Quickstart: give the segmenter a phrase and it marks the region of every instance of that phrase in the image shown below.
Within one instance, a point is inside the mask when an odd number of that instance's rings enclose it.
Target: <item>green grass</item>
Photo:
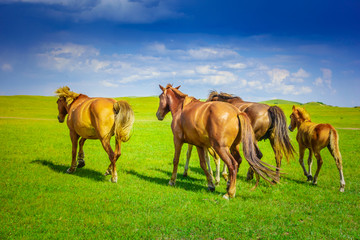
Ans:
[[[188,178],[182,177],[186,148],[186,144],[182,151],[176,187],[167,186],[172,170],[173,146],[170,126],[171,116],[167,116],[163,122],[158,121],[155,116],[159,99],[155,97],[135,98],[126,98],[133,107],[136,119],[132,139],[122,145],[122,155],[118,162],[118,184],[110,183],[110,176],[102,176],[110,163],[98,140],[88,140],[84,146],[86,166],[71,175],[65,173],[71,162],[71,145],[67,125],[56,122],[57,110],[55,97],[11,96],[0,98],[0,160],[2,164],[0,171],[0,239],[7,239],[154,239],[290,239],[360,239],[360,207],[359,203],[360,189],[360,131],[345,128],[360,128],[360,108],[342,108],[308,104],[304,105],[311,115],[314,122],[329,122],[337,128],[340,136],[340,149],[343,157],[346,186],[344,194],[339,192],[339,176],[334,162],[327,150],[323,151],[324,164],[320,173],[317,187],[307,183],[297,159],[283,163],[283,171],[287,173],[283,178],[280,185],[270,186],[261,180],[257,190],[251,191],[254,181],[244,181],[248,165],[244,159],[238,175],[237,196],[229,201],[222,199],[226,186],[223,180],[213,193],[208,191],[205,177],[199,165],[197,154],[193,152]],[[268,140],[258,143],[264,155],[264,161],[274,165],[274,157]],[[279,104],[288,118],[293,103]],[[296,150],[295,133],[290,133]]]

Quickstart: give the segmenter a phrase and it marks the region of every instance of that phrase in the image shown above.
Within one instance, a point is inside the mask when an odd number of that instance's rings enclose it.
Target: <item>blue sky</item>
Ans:
[[[296,1],[254,1],[204,0],[197,1],[183,0],[5,0],[0,0],[0,95],[38,95],[51,96],[58,87],[68,85],[72,90],[92,96],[120,97],[125,96],[156,96],[160,94],[159,84],[165,85],[169,83],[182,86],[179,90],[198,98],[206,98],[210,90],[222,91],[241,96],[244,100],[259,101],[277,98],[302,102],[318,101],[337,106],[360,106],[360,1],[316,1],[312,0]]]

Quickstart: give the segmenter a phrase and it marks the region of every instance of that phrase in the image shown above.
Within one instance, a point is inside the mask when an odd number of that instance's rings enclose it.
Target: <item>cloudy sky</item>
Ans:
[[[182,86],[179,90],[198,98],[205,98],[211,90],[223,91],[240,96],[245,100],[259,101],[277,98],[302,102],[318,101],[337,106],[360,106],[360,1],[354,0],[335,1],[331,0],[276,1],[260,0],[247,1],[243,0],[59,0],[0,0],[0,95],[38,95],[51,96],[56,88],[67,85],[73,90],[93,96],[119,97],[124,96],[156,96],[160,94],[159,84],[165,85],[169,83]]]

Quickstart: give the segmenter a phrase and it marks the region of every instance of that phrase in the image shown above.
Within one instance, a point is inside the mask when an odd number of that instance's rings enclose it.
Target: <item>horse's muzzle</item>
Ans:
[[[290,124],[288,128],[289,130],[289,131],[293,132],[293,129],[292,129]]]
[[[162,115],[158,112],[157,111],[156,115],[158,119],[158,120],[162,121],[164,118],[165,117],[161,116]]]
[[[61,119],[59,115],[58,117],[57,117],[59,122],[62,123],[64,122],[64,119]]]

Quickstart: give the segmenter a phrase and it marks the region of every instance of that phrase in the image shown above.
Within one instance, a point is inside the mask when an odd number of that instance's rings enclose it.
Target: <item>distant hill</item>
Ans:
[[[325,104],[321,102],[310,102],[306,103],[306,105],[321,106],[331,106],[326,104]]]
[[[303,104],[298,102],[290,101],[279,99],[272,99],[274,100],[269,100],[261,102],[262,103],[268,104],[269,105],[280,104],[299,105],[303,105]]]

